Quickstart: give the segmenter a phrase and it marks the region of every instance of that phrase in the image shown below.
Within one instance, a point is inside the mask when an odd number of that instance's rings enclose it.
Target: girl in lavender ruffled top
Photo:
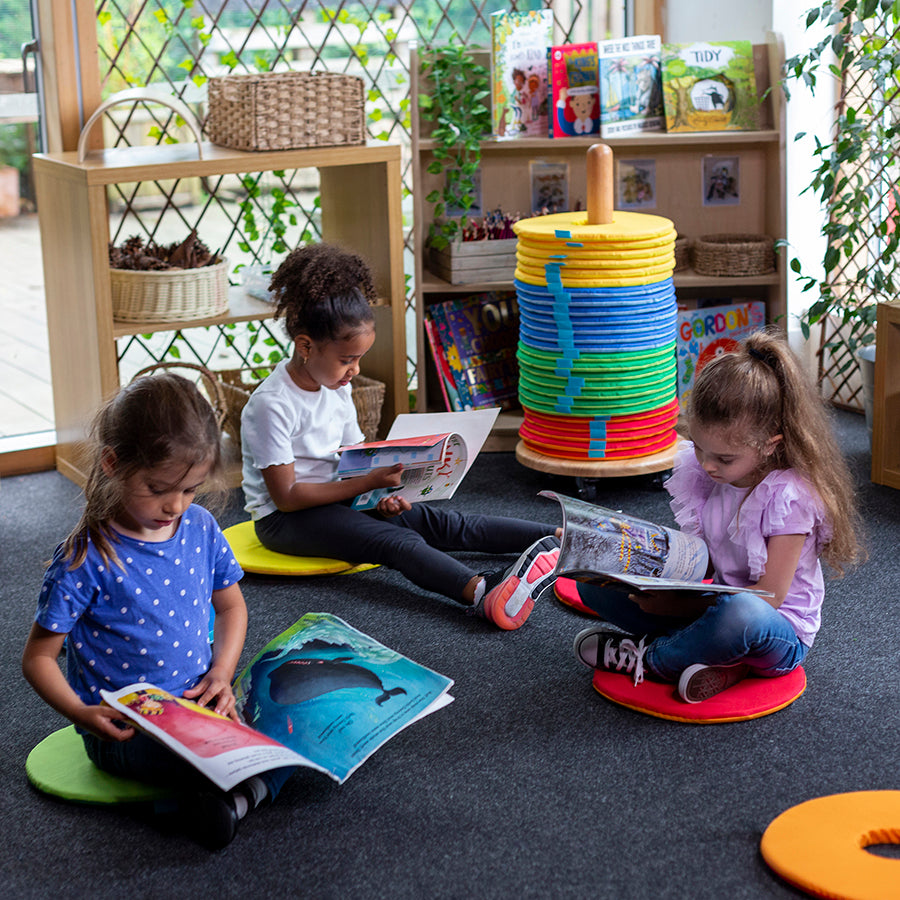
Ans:
[[[770,592],[767,598],[753,592],[686,594],[667,592],[628,595],[595,585],[577,584],[582,602],[624,633],[601,626],[585,629],[575,639],[575,655],[590,667],[631,671],[637,684],[645,676],[678,684],[679,695],[688,702],[697,702],[722,691],[747,675],[776,676],[788,673],[803,662],[819,629],[825,589],[822,561],[837,575],[863,557],[851,476],[833,435],[827,412],[814,386],[781,336],[763,330],[747,338],[738,348],[709,362],[697,375],[686,416],[691,440],[683,442],[677,453],[672,476],[666,484],[676,521],[683,531],[702,537],[709,547],[710,575],[716,582]]]

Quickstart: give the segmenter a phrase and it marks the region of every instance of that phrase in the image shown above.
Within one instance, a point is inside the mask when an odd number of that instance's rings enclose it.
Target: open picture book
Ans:
[[[400,486],[395,488],[381,488],[358,495],[351,504],[354,509],[373,509],[384,496],[401,496],[410,503],[451,498],[471,466],[489,434],[499,413],[499,407],[458,412],[403,414],[397,417],[386,440],[339,447],[340,458],[337,473],[340,479],[362,475],[376,468],[392,466],[400,463],[403,467]]]
[[[222,790],[228,790],[253,775],[274,768],[297,765],[315,769],[342,783],[384,743],[413,722],[452,702],[449,692],[452,680],[418,664],[327,613],[308,613],[260,651],[237,678],[234,688],[241,723],[142,681],[113,692],[101,691],[103,701],[123,714],[143,731],[191,763]]]
[[[765,597],[773,595],[765,591],[705,581],[709,563],[708,547],[699,537],[550,491],[541,491],[540,495],[560,502],[563,515],[563,532],[555,576],[599,584],[626,591],[688,591],[726,593],[752,592]]]

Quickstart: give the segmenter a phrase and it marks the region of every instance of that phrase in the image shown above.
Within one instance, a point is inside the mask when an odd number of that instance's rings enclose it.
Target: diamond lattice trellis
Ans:
[[[841,163],[839,176],[867,195],[868,217],[864,219],[861,239],[846,252],[842,241],[840,263],[828,275],[828,286],[849,305],[872,306],[879,301],[895,299],[893,287],[900,282],[900,258],[885,253],[885,247],[897,221],[895,204],[898,174],[895,152],[878,143],[854,161]],[[874,317],[853,315],[846,320],[830,318],[823,320],[820,334],[819,359],[819,375],[823,396],[837,406],[855,410],[863,409],[862,389],[855,353],[858,346],[872,339]],[[896,124],[900,111],[896,94],[885,94],[868,68],[858,65],[841,73],[841,109],[848,107],[863,111],[865,117],[889,125]],[[889,13],[861,21],[854,38],[862,44],[874,40],[883,40],[896,46],[900,31]],[[867,281],[868,291],[855,302],[852,298],[860,296],[858,272],[871,267],[878,270],[878,276]],[[832,223],[839,224],[852,214],[838,209],[833,214]],[[841,149],[836,144],[835,154],[838,159]]]
[[[96,0],[102,95],[133,86],[162,85],[202,112],[207,78],[222,74],[294,69],[334,71],[362,76],[367,90],[367,128],[370,137],[409,146],[411,125],[408,58],[410,41],[429,46],[456,41],[469,45],[489,46],[491,13],[498,7],[487,0],[358,0],[351,2],[260,0]],[[239,177],[118,186],[111,192],[111,234],[115,243],[134,233],[162,242],[180,239],[193,227],[211,248],[220,250],[234,266],[270,261],[281,238],[288,246],[320,237],[316,180],[307,172],[288,172],[265,177],[252,173]],[[124,374],[157,359],[177,354],[218,368],[249,364],[261,350],[253,345],[263,340],[267,357],[283,340],[279,327],[195,329],[151,339],[138,336],[120,340],[119,355]],[[144,104],[125,113],[105,117],[106,147],[191,138],[169,109]],[[609,8],[623,5],[602,0],[545,0],[545,6],[554,10],[558,41],[606,38],[606,22],[620,20]],[[402,168],[406,258],[412,272],[411,159],[406,151]],[[278,235],[271,230],[273,205],[281,205]],[[415,360],[408,359],[409,386],[414,387]],[[407,320],[414,321],[411,291],[407,300]]]

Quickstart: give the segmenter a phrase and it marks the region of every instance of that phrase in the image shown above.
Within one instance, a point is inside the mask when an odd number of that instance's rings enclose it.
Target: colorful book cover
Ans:
[[[750,41],[702,42],[688,44],[667,43],[662,45],[662,81],[667,131],[672,132],[754,130],[758,128],[759,110],[752,45]]]
[[[603,137],[613,137],[644,132],[663,131],[665,126],[660,58],[661,38],[656,35],[641,35],[599,42],[598,47],[600,74],[600,111],[601,133]]]
[[[548,133],[551,138],[597,134],[600,130],[600,105],[598,47],[596,41],[552,46],[549,51],[551,106],[548,121]]]
[[[677,363],[677,389],[680,403],[684,404],[689,396],[696,375],[712,358],[735,349],[739,341],[765,325],[765,303],[761,301],[747,301],[738,303],[695,309],[679,309],[678,314],[676,351]]]
[[[507,409],[518,407],[518,362],[516,356],[519,319],[515,294],[511,292],[489,292],[464,298],[455,298],[429,307],[462,401],[470,403],[472,409],[495,407]]]
[[[553,16],[550,10],[543,9],[523,12],[502,11],[491,13],[492,53],[491,63],[492,79],[492,122],[494,134],[499,137],[510,138],[522,136],[545,136],[548,131],[548,84],[547,49],[552,43]]]
[[[432,355],[438,377],[438,381],[447,411],[462,411],[464,408],[460,399],[458,390],[447,360],[439,337],[429,309],[425,309],[423,321],[426,336]]]

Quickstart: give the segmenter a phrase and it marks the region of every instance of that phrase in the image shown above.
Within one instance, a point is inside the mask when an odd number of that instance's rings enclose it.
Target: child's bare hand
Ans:
[[[397,495],[383,497],[378,503],[376,509],[383,516],[387,518],[393,517],[401,514],[411,509],[411,505],[407,499]]]
[[[399,463],[389,467],[382,467],[374,469],[369,473],[368,477],[371,483],[371,489],[397,487],[401,485],[403,465]]]
[[[240,721],[235,708],[236,701],[229,680],[217,675],[211,669],[194,687],[184,691],[184,697],[197,703],[201,706],[211,708],[217,713],[228,717],[236,721]]]
[[[135,733],[135,728],[122,718],[122,714],[111,707],[104,705],[85,705],[77,716],[72,717],[73,723],[89,731],[101,739],[121,742],[131,739]],[[125,729],[118,726],[116,722],[126,724]]]

